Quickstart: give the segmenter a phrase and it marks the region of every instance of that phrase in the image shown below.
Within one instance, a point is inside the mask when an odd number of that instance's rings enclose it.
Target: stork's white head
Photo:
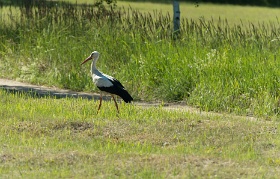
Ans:
[[[89,57],[84,60],[81,64],[81,65],[92,59],[96,61],[98,60],[99,56],[99,52],[95,51],[93,51]]]

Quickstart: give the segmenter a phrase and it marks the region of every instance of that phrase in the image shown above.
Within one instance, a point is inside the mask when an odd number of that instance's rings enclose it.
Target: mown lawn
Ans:
[[[162,107],[154,107],[144,108],[139,106],[122,104],[120,108],[121,113],[117,115],[115,107],[112,101],[105,102],[99,114],[96,114],[97,102],[88,100],[67,98],[63,99],[43,98],[36,98],[21,94],[12,94],[1,90],[0,94],[1,100],[0,113],[1,133],[0,174],[1,178],[48,178],[52,177],[73,178],[83,178],[87,177],[110,178],[120,177],[127,178],[168,178],[172,177],[187,178],[207,178],[211,177],[226,178],[249,178],[254,177],[259,178],[263,177],[268,178],[279,176],[280,159],[278,154],[280,141],[278,136],[279,130],[279,122],[275,119],[260,119],[234,116],[226,114],[202,113],[189,112],[182,110],[167,110]]]
[[[197,20],[204,17],[207,21],[213,19],[215,23],[220,19],[225,20],[225,18],[230,25],[236,24],[243,24],[252,23],[256,25],[259,23],[268,22],[273,22],[271,23],[279,22],[279,8],[258,7],[252,6],[225,5],[211,4],[207,4],[201,3],[195,4],[180,2],[180,14],[181,18],[186,18],[190,19]],[[129,8],[127,7],[132,7],[133,9],[137,9],[141,12],[148,13],[148,12],[153,14],[154,11],[161,12],[164,14],[169,13],[173,18],[173,8],[172,1],[169,3],[151,3],[145,2],[147,3],[133,2],[126,2],[118,1],[117,4],[120,7]]]

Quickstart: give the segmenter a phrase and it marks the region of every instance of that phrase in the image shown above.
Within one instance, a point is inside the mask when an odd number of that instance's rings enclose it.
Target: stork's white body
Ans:
[[[113,86],[113,83],[110,81],[114,79],[114,78],[99,71],[96,67],[96,62],[98,59],[98,57],[95,58],[97,59],[94,59],[91,65],[91,71],[90,71],[92,75],[93,83],[98,87],[108,87]]]
[[[93,83],[98,87],[109,87],[113,86],[113,83],[108,79],[113,79],[113,77],[103,74],[102,73],[98,71],[99,73],[99,74],[95,72],[96,73],[91,72],[92,74]]]

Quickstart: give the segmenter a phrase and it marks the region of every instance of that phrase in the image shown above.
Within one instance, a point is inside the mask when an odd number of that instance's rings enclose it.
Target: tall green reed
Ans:
[[[177,101],[185,100],[189,104],[208,110],[225,111],[264,115],[278,114],[279,83],[279,63],[277,59],[279,55],[279,37],[280,31],[279,24],[266,23],[255,25],[229,25],[226,19],[221,19],[217,22],[204,20],[182,19],[180,37],[175,41],[172,36],[172,19],[169,14],[153,13],[141,13],[132,9],[99,8],[99,6],[62,3],[60,4],[50,4],[32,7],[31,14],[25,14],[24,7],[20,7],[20,16],[16,19],[12,19],[12,15],[8,16],[6,21],[2,20],[4,25],[0,28],[2,44],[0,48],[2,62],[0,68],[4,72],[3,76],[9,77],[41,84],[54,85],[75,90],[84,90],[91,91],[95,89],[91,82],[88,65],[81,67],[80,62],[94,50],[100,51],[101,55],[98,65],[102,71],[116,77],[124,83],[136,100],[154,100]]]

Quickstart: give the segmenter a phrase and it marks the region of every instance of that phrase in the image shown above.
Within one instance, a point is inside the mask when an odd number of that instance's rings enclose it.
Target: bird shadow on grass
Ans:
[[[14,85],[0,85],[0,90],[6,91],[7,93],[16,94],[20,94],[29,96],[35,98],[53,98],[57,99],[66,98],[79,98],[91,100],[99,100],[100,96],[99,94],[91,93],[76,92],[68,90],[64,90],[48,88],[45,87],[35,86]],[[111,100],[111,97],[109,96],[102,96],[103,100]]]

